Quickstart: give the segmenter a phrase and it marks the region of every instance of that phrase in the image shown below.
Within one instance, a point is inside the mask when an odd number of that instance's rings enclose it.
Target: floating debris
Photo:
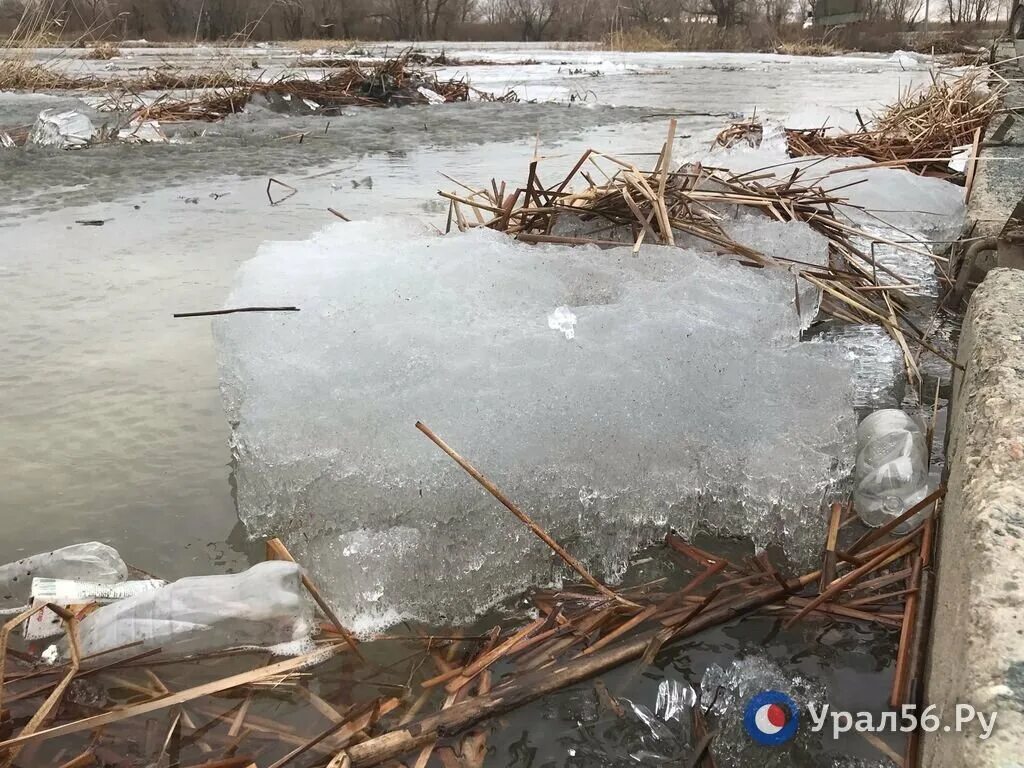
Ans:
[[[975,144],[1000,104],[1002,87],[988,88],[982,81],[983,73],[976,72],[951,81],[938,79],[926,89],[906,92],[899,101],[883,110],[872,122],[870,127],[862,123],[861,131],[835,134],[826,127],[809,129],[786,129],[788,153],[794,157],[814,155],[832,155],[846,157],[863,157],[887,165],[904,167],[915,172],[951,176],[956,172],[950,167],[950,159],[959,146]]]

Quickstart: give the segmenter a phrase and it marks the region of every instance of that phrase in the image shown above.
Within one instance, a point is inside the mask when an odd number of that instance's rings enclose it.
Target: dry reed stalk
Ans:
[[[981,87],[982,72],[974,72],[953,80],[936,80],[926,89],[904,92],[896,103],[883,110],[873,121],[872,128],[848,133],[830,134],[827,128],[786,129],[787,145],[790,156],[827,155],[847,157],[863,157],[889,165],[902,165],[913,172],[952,175],[948,162],[955,148],[974,143],[972,139],[983,131],[998,108],[1002,87],[986,90]]]
[[[504,506],[508,509],[551,549],[571,568],[593,587],[609,597],[618,599],[614,592],[591,575],[588,570],[528,516],[509,499],[489,480],[471,464],[421,422],[417,422],[415,426],[450,457]]]

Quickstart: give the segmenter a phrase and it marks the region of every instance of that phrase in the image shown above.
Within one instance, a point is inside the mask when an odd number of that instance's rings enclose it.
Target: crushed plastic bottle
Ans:
[[[925,437],[920,426],[912,417],[897,409],[883,409],[872,413],[861,422],[857,429],[857,454],[854,495],[854,507],[860,518],[867,526],[877,527],[900,515],[928,494],[928,457]],[[901,534],[912,530],[924,520],[927,510],[896,527],[895,532]]]
[[[268,647],[288,643],[300,648],[299,642],[309,637],[312,626],[311,604],[303,593],[301,567],[293,562],[269,561],[258,564],[239,574],[213,575],[183,578],[164,587],[136,595],[96,610],[81,621],[78,632],[81,654],[86,655],[105,653],[133,643],[122,654],[129,655],[160,648],[163,656],[185,656],[244,646]],[[60,646],[60,657],[68,658],[65,639]]]
[[[48,552],[41,553],[0,566],[0,604],[25,605],[30,597],[33,578],[38,577],[66,579],[108,584],[124,581],[128,574],[128,569],[117,550],[105,544],[93,541],[76,544]]]

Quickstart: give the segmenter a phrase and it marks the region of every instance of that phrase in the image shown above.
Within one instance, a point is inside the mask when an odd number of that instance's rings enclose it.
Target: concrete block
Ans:
[[[951,723],[956,703],[967,703],[984,712],[998,712],[995,729],[989,740],[979,740],[977,728],[968,733],[938,732],[923,738],[921,765],[930,768],[1024,768],[1024,271],[994,268],[971,298],[960,339],[958,362],[966,368],[954,377],[947,494],[941,516],[934,623],[925,702],[938,705],[945,723]]]

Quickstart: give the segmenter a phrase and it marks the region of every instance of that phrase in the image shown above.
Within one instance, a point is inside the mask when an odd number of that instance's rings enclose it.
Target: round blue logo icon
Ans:
[[[782,692],[771,690],[756,694],[747,705],[744,717],[744,725],[749,735],[758,743],[765,746],[776,746],[786,743],[795,736],[799,722],[799,710],[793,699]]]

